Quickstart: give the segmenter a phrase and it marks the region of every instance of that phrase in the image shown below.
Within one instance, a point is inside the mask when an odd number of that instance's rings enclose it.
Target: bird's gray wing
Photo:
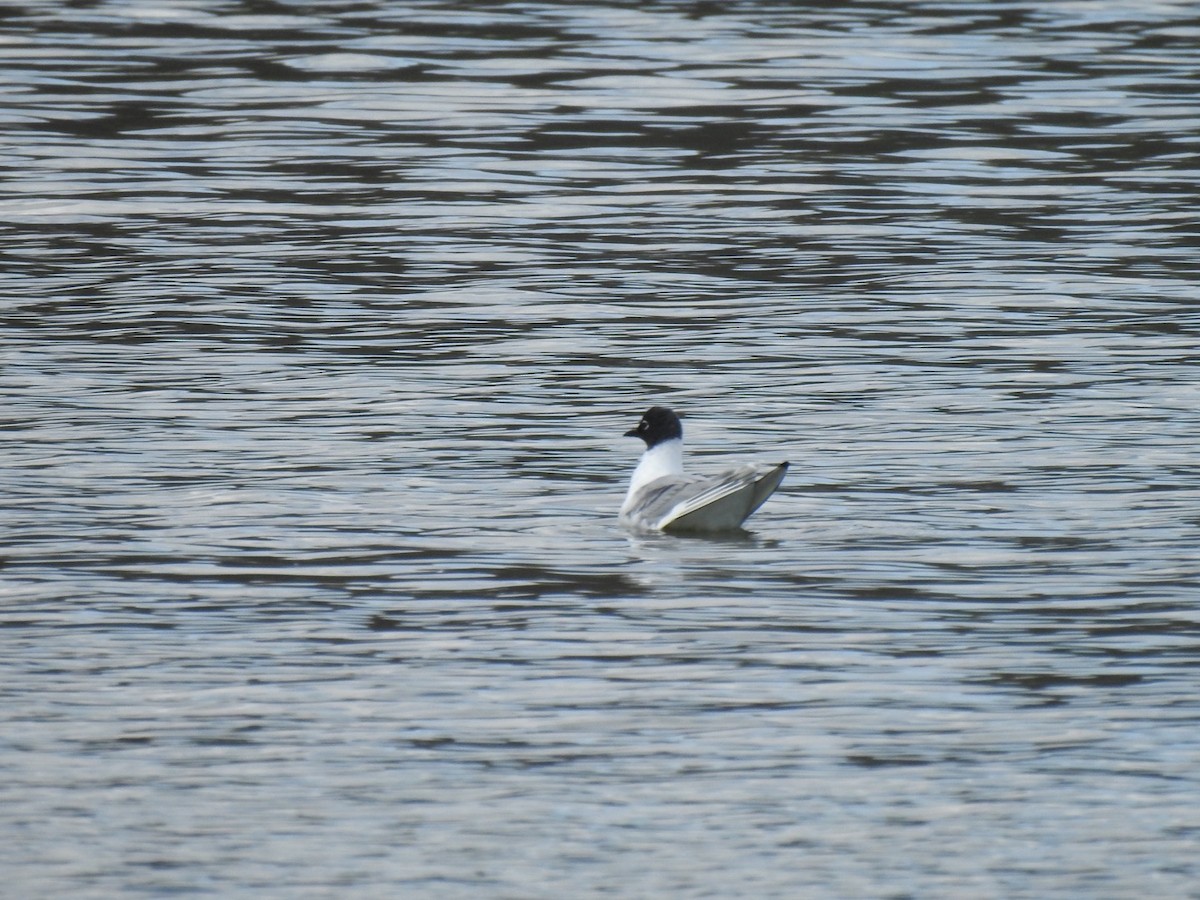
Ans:
[[[736,529],[775,491],[787,470],[787,462],[777,465],[750,465],[728,470],[710,480],[703,481],[699,490],[682,497],[660,522],[657,527],[667,530],[678,531],[692,530],[711,531]]]

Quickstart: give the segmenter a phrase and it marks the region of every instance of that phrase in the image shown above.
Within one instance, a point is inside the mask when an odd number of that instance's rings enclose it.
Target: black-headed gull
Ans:
[[[713,477],[688,476],[684,472],[682,461],[682,428],[679,418],[671,409],[656,406],[646,412],[636,428],[625,434],[645,440],[646,448],[632,477],[628,493],[620,513],[620,522],[633,528],[673,532],[715,532],[735,530],[777,489],[788,468],[788,463],[746,465],[727,470]]]

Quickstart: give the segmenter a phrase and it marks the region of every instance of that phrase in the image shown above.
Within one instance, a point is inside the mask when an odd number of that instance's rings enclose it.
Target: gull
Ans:
[[[712,477],[689,476],[684,473],[682,461],[682,427],[678,416],[669,408],[657,406],[646,411],[637,426],[624,435],[644,439],[646,448],[633,475],[620,515],[620,522],[635,529],[674,532],[715,532],[735,530],[777,489],[788,468],[788,462],[776,464],[749,464],[730,469]]]

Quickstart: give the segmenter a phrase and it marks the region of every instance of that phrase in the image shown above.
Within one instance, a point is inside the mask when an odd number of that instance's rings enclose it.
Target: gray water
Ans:
[[[1200,897],[1200,509],[1197,240],[1200,223],[1200,16],[1192,2],[784,3],[194,3],[10,2],[0,19],[3,568],[0,619],[0,894],[31,897]],[[741,534],[717,541],[628,534],[615,518],[640,445],[621,435],[657,402],[681,410],[696,471],[752,458],[792,461],[790,478]]]

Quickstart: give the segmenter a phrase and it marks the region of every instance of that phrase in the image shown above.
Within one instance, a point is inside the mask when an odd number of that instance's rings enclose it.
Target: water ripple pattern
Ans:
[[[0,559],[0,867],[12,896],[413,897],[1197,897],[1200,786],[1200,503],[1197,275],[1200,15],[1186,2],[794,3],[542,3],[15,0],[0,11],[0,215],[4,525]],[[681,410],[698,470],[755,458],[793,462],[787,482],[742,533],[720,541],[627,535],[615,519],[639,446],[621,435],[655,402]]]

